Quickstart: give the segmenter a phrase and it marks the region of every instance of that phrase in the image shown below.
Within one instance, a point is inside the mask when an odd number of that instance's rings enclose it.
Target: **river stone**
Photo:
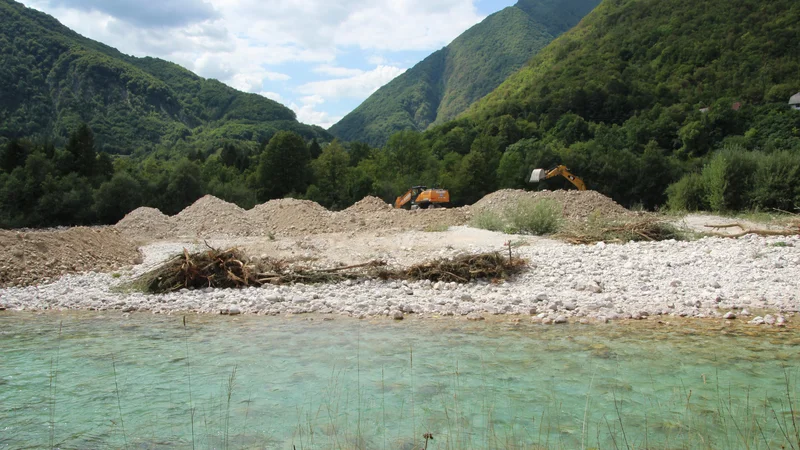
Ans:
[[[567,323],[567,318],[563,315],[558,315],[553,321],[554,324],[562,324]]]
[[[404,313],[398,310],[394,310],[391,314],[392,319],[395,320],[403,320],[404,318]]]
[[[727,313],[723,316],[723,319],[730,320],[736,319],[736,315],[732,311]]]
[[[466,318],[470,321],[482,321],[486,319],[480,314],[475,312],[471,312],[473,313],[468,314]]]

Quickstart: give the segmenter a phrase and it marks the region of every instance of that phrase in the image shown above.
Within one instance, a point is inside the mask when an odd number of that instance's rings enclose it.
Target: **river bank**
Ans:
[[[246,238],[210,240],[208,244],[221,247],[234,244],[252,255],[266,254],[305,261],[315,265],[331,267],[379,259],[396,266],[469,252],[506,251],[504,244],[511,241],[513,257],[527,259],[530,269],[517,277],[504,283],[475,282],[471,283],[391,282],[376,280],[349,281],[330,285],[297,285],[228,290],[201,289],[154,295],[121,291],[119,287],[186,248],[192,251],[205,249],[206,242],[158,242],[141,247],[142,263],[117,272],[72,274],[45,285],[0,289],[0,307],[9,310],[119,310],[124,312],[285,315],[310,313],[399,319],[412,313],[421,317],[454,316],[476,321],[501,315],[544,323],[585,322],[663,317],[688,317],[752,321],[761,313],[767,324],[778,325],[791,321],[800,307],[800,237],[745,237],[738,239],[706,238],[690,241],[635,242],[623,244],[572,245],[544,238],[509,235],[461,226],[438,232],[411,231],[394,233],[322,234],[298,238]]]

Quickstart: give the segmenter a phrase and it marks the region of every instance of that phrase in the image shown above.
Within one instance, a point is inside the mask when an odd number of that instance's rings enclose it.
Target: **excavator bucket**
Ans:
[[[547,171],[544,169],[534,169],[532,172],[529,182],[532,183],[537,183],[545,179]]]

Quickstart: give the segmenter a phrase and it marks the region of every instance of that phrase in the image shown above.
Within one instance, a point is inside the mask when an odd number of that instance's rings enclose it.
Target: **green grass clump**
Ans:
[[[506,227],[505,220],[496,213],[488,211],[483,211],[473,216],[469,223],[471,227],[493,231],[503,231]]]
[[[516,234],[527,234],[540,235],[553,234],[560,230],[563,224],[562,211],[562,207],[557,201],[550,199],[543,199],[539,200],[529,199],[521,199],[515,204],[510,206],[505,210],[505,214],[508,224],[506,228],[506,232],[512,232]]]

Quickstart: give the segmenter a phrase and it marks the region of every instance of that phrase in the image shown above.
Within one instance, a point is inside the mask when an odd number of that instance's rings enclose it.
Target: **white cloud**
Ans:
[[[258,92],[258,94],[275,101],[281,103],[283,102],[283,97],[278,93],[266,91],[260,91],[262,92]]]
[[[26,4],[51,14],[79,33],[135,56],[154,56],[175,62],[205,77],[215,78],[238,89],[258,93],[279,93],[283,102],[299,104],[295,109],[302,121],[324,125],[339,116],[316,110],[331,98],[344,98],[361,100],[405,70],[387,62],[386,52],[413,50],[435,50],[445,45],[466,29],[482,19],[475,7],[475,0],[121,0],[27,0]],[[374,69],[345,67],[336,58],[346,54],[360,61],[368,60]],[[318,96],[321,101],[313,103],[291,97],[291,91],[303,96]],[[308,73],[324,79],[302,83],[298,79],[309,80]],[[198,5],[197,10],[183,11],[185,5]],[[276,66],[291,62],[291,70]],[[159,17],[169,11],[172,17]]]
[[[298,87],[297,91],[306,95],[317,95],[323,98],[365,98],[382,86],[404,72],[406,70],[397,67],[389,66],[379,66],[373,70],[364,72],[345,78],[338,78],[320,81],[309,82]]]
[[[364,72],[359,69],[355,69],[340,67],[328,64],[324,64],[316,67],[312,70],[316,73],[319,73],[335,77],[344,77],[355,76]]]

